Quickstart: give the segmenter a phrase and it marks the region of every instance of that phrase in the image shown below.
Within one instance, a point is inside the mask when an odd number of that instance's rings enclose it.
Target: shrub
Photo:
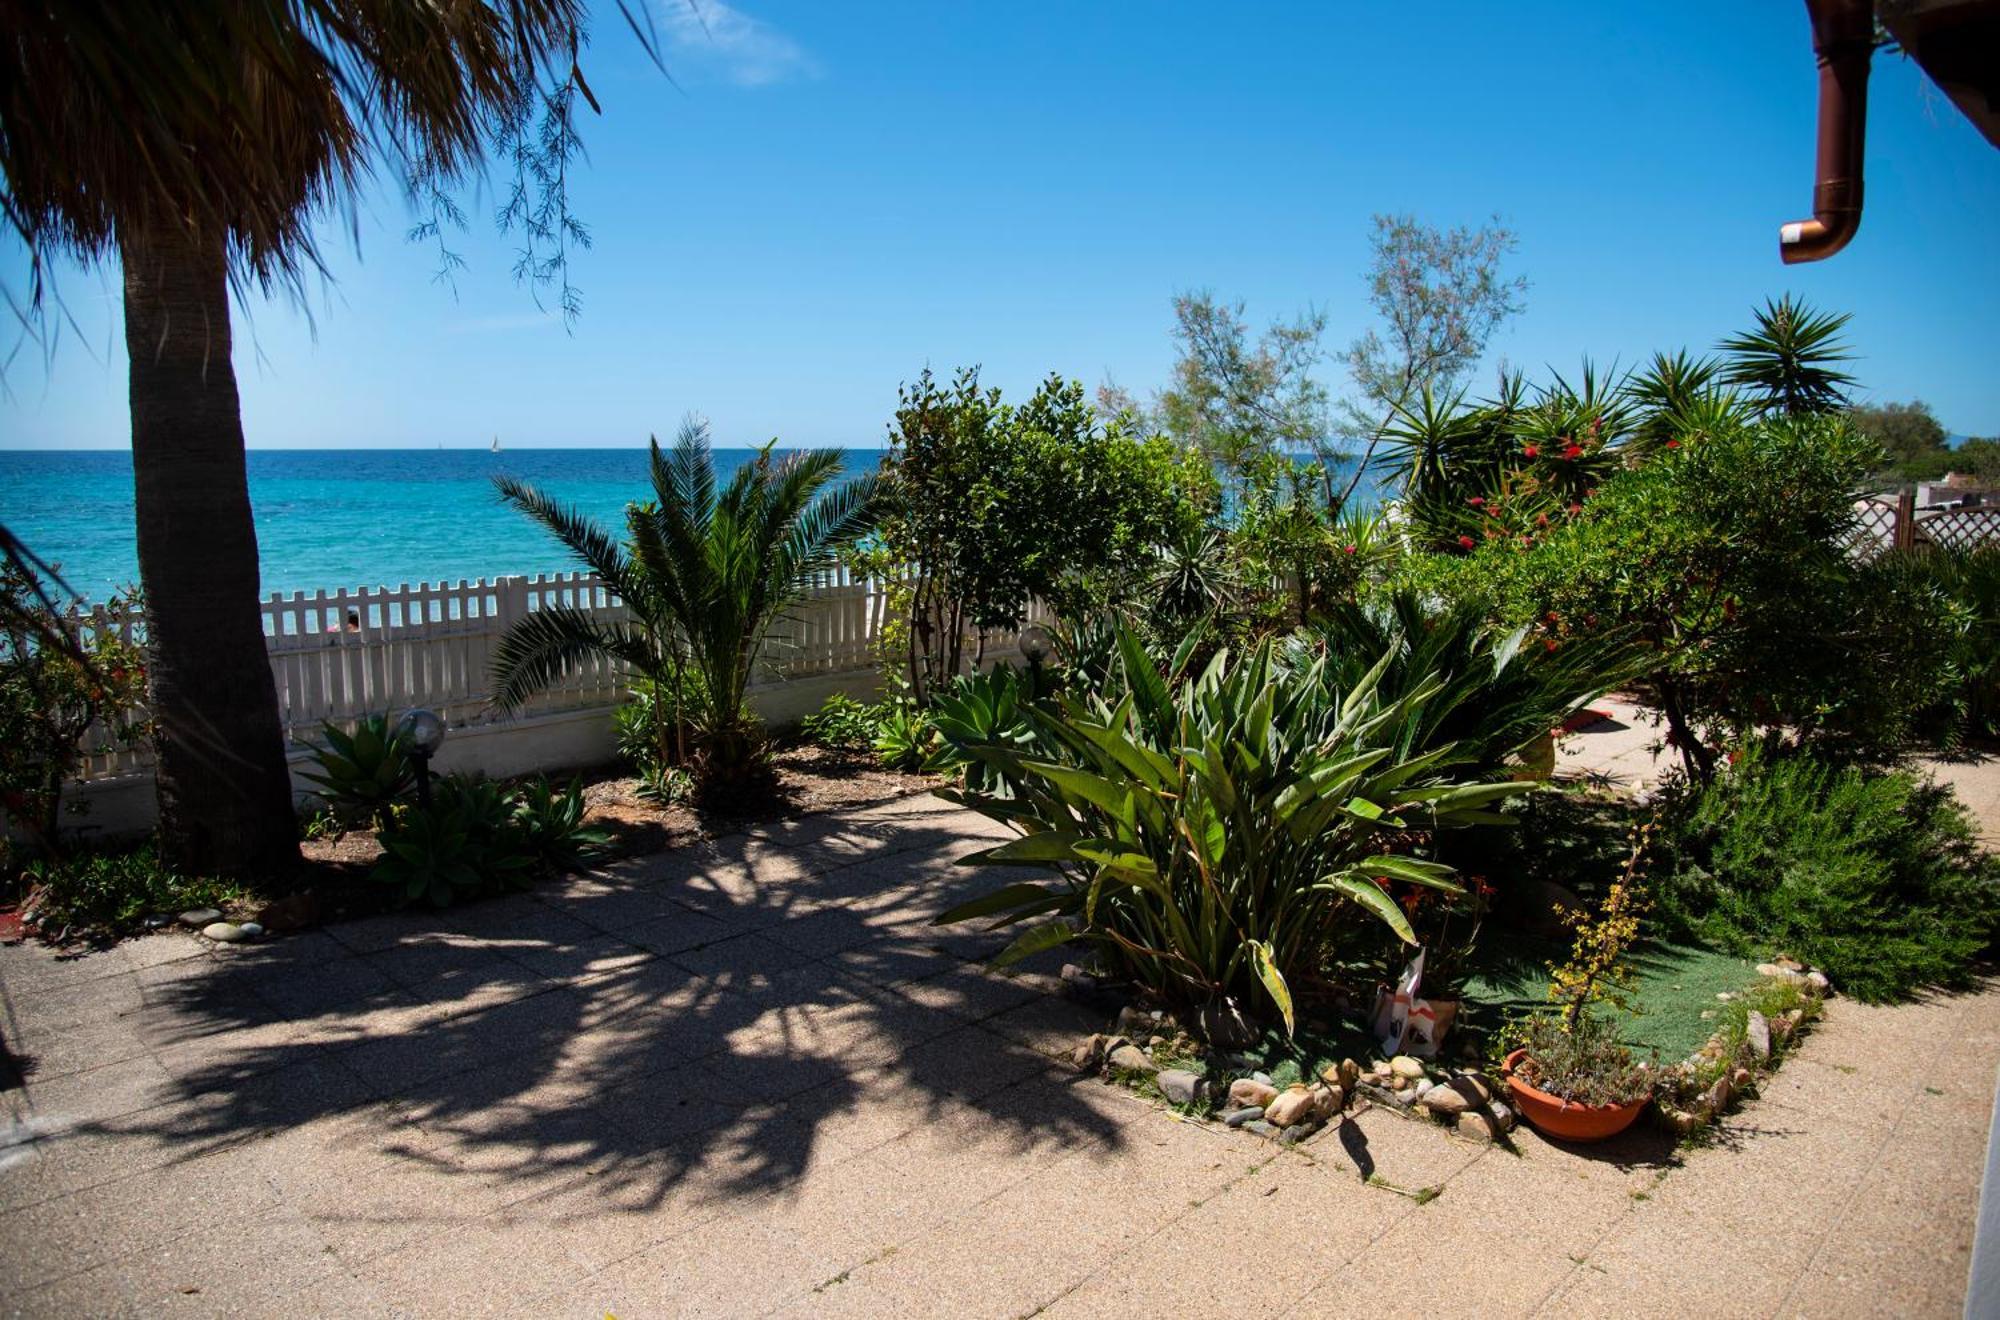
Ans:
[[[144,916],[218,905],[239,893],[235,885],[212,877],[184,877],[162,864],[150,843],[130,850],[81,852],[60,859],[46,858],[31,862],[26,869],[30,889],[21,911],[23,920],[36,926],[43,937],[53,943],[108,938],[136,930]]]
[[[1098,698],[1062,695],[1052,709],[1024,708],[1047,759],[1024,756],[1012,740],[948,739],[958,754],[985,763],[1006,792],[945,794],[1024,831],[1024,837],[960,860],[970,864],[1037,867],[1058,872],[1056,884],[1018,882],[945,913],[941,923],[996,916],[1002,925],[1036,920],[998,959],[1002,965],[1074,939],[1093,942],[1113,967],[1172,1002],[1198,1006],[1224,997],[1270,1004],[1293,1027],[1293,989],[1352,917],[1364,911],[1410,940],[1408,921],[1385,891],[1389,877],[1455,891],[1448,868],[1410,857],[1407,831],[1451,825],[1517,791],[1519,786],[1443,783],[1434,772],[1442,751],[1407,760],[1393,754],[1387,737],[1434,689],[1419,688],[1390,703],[1377,698],[1379,669],[1348,691],[1327,684],[1323,663],[1295,672],[1276,663],[1268,644],[1236,662],[1220,655],[1199,678],[1168,688],[1134,636],[1121,634],[1121,661],[1129,691],[1113,706]]]
[[[1684,791],[1672,805],[1675,868],[1657,896],[1661,912],[1690,935],[1749,957],[1785,952],[1821,967],[1844,992],[1869,1001],[1896,999],[1926,987],[1963,988],[1973,983],[1975,961],[1988,947],[2000,915],[2000,864],[1981,854],[1966,814],[1947,789],[1925,784],[1904,773],[1874,773],[1750,746],[1732,769],[1703,791]]]
[[[545,776],[539,776],[513,791],[514,817],[525,847],[547,874],[571,871],[601,852],[610,840],[606,831],[586,825],[587,810],[580,778],[573,777],[564,789],[556,789]]]
[[[800,732],[808,742],[834,750],[855,750],[872,748],[882,723],[882,709],[860,701],[844,693],[837,692],[829,696],[818,712],[807,716],[801,721]]]
[[[425,902],[439,908],[489,893],[527,887],[538,858],[518,813],[518,802],[491,782],[453,775],[440,778],[434,785],[430,807],[399,807],[376,835],[385,852],[372,873],[375,880],[398,891],[401,903]]]
[[[402,739],[385,714],[362,716],[351,735],[331,722],[322,723],[322,742],[312,747],[309,755],[318,769],[303,776],[321,788],[321,794],[337,817],[350,823],[368,821],[387,826],[393,805],[415,781],[415,765]]]
[[[0,809],[47,853],[59,849],[63,790],[89,750],[129,744],[144,737],[148,725],[138,711],[145,694],[145,656],[114,629],[87,620],[74,623],[60,615],[24,562],[12,555],[0,557]],[[108,606],[113,613],[136,607],[136,601],[115,597]],[[0,832],[0,855],[5,855],[4,832]]]
[[[1891,552],[1868,566],[1884,610],[1901,610],[1929,635],[1943,634],[1944,643],[1931,648],[1916,668],[1918,681],[1927,681],[1939,700],[1923,715],[1937,741],[1953,749],[1972,738],[2000,736],[2000,544],[1988,544],[1969,550],[1927,549]]]
[[[928,370],[900,391],[885,465],[889,496],[882,527],[881,558],[914,574],[898,582],[909,598],[895,603],[907,616],[905,668],[912,697],[922,706],[964,669],[966,636],[1020,626],[1033,596],[1056,601],[1073,613],[1101,603],[1151,565],[1155,549],[1202,522],[1215,506],[1218,482],[1200,457],[1159,437],[1142,437],[1125,414],[1104,418],[1088,402],[1080,385],[1052,375],[1020,406],[1003,403],[998,389],[981,388],[974,368],[941,385]]]
[[[885,706],[873,744],[879,760],[888,769],[912,773],[923,769],[935,747],[935,731],[928,715],[911,704],[898,702]]]
[[[1877,451],[1837,417],[1776,417],[1717,426],[1608,481],[1584,514],[1566,522],[1530,547],[1490,542],[1459,573],[1437,575],[1444,584],[1463,585],[1498,615],[1558,644],[1602,628],[1626,629],[1647,654],[1641,693],[1666,719],[1669,741],[1698,781],[1712,777],[1722,748],[1742,729],[1784,730],[1796,740],[1853,755],[1882,756],[1909,738],[1921,710],[1936,700],[1934,656],[1947,645],[1930,612],[1883,600],[1878,584],[1842,549],[1854,521],[1852,492],[1875,464]]]

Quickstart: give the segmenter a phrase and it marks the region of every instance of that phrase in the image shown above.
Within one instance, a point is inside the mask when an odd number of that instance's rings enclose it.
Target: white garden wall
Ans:
[[[624,607],[592,575],[564,574],[271,596],[260,605],[298,797],[310,797],[308,748],[325,720],[347,725],[364,715],[426,706],[444,718],[450,729],[436,768],[500,777],[602,765],[614,760],[613,712],[628,696],[621,667],[600,659],[586,663],[519,712],[506,714],[491,706],[490,662],[501,638],[521,615],[554,605],[574,606],[608,618],[624,618]],[[829,571],[771,635],[749,697],[753,708],[772,728],[794,724],[838,691],[871,701],[881,690],[875,650],[888,618],[891,583]],[[103,838],[145,831],[155,817],[149,750],[139,746],[99,748],[67,797],[87,811],[69,821]],[[88,618],[143,642],[143,616],[112,616],[99,609]],[[988,658],[1016,655],[1017,638],[1007,635],[987,638]]]

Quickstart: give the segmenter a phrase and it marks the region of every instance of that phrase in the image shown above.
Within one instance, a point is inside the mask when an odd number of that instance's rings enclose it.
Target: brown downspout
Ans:
[[[1875,37],[1872,0],[1806,0],[1819,69],[1817,168],[1813,217],[1781,226],[1781,257],[1786,264],[1821,260],[1842,250],[1858,231],[1862,208],[1867,84]]]

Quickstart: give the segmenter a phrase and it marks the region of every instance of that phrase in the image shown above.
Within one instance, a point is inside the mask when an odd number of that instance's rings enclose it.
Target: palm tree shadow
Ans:
[[[154,986],[145,1013],[149,1044],[175,1077],[166,1103],[50,1137],[53,1158],[69,1138],[107,1138],[164,1147],[181,1162],[256,1138],[357,1130],[370,1150],[447,1181],[503,1190],[510,1201],[568,1192],[587,1212],[644,1213],[687,1198],[721,1201],[791,1188],[828,1156],[862,1153],[956,1114],[1019,1143],[1119,1143],[1118,1125],[1080,1088],[1062,1081],[1027,1023],[1069,1014],[1062,1031],[1094,1029],[1087,1010],[1047,997],[1053,978],[999,978],[977,965],[1001,938],[929,927],[929,918],[985,880],[938,867],[968,848],[961,815],[941,804],[915,805],[882,818],[804,817],[559,881],[543,891],[439,913],[391,914],[268,944],[224,951],[208,969]]]

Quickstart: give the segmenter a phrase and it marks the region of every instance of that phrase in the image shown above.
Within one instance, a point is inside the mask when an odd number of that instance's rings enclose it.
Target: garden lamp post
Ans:
[[[1017,636],[1018,649],[1030,668],[1030,691],[1038,701],[1041,694],[1042,667],[1052,648],[1052,642],[1048,631],[1039,624],[1030,624],[1020,630]]]
[[[441,746],[446,734],[446,726],[439,716],[427,709],[413,709],[406,712],[397,724],[397,736],[405,743],[416,763],[418,802],[425,810],[431,806],[430,761]]]

